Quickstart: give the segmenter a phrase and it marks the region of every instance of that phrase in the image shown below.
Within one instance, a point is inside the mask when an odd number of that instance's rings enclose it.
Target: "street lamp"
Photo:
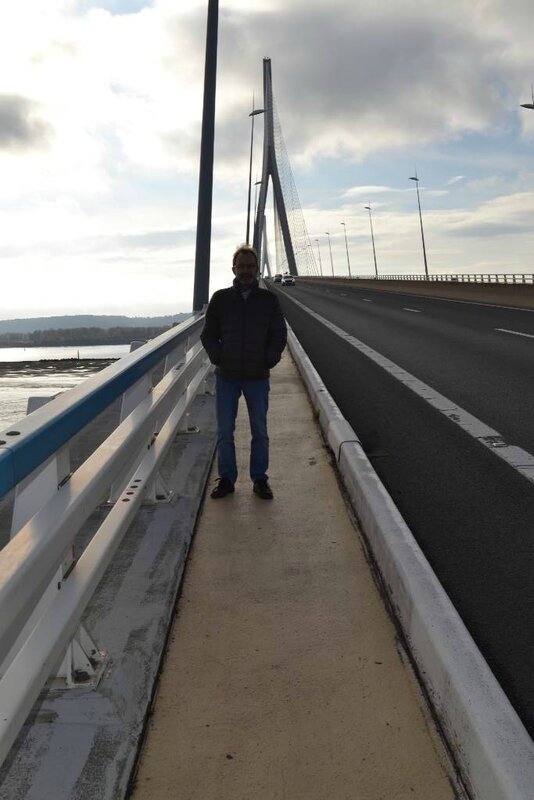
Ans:
[[[316,238],[315,241],[317,244],[318,255],[320,270],[321,277],[323,276],[322,265],[321,255],[320,251],[319,240],[320,239]]]
[[[349,278],[351,278],[351,272],[349,256],[348,245],[347,241],[346,224],[343,220],[341,224],[344,228],[345,241],[346,247],[347,260],[348,268]]]
[[[532,110],[534,110],[534,85],[531,84],[532,103],[521,104],[521,107],[526,108]]]
[[[378,278],[377,262],[376,257],[373,228],[372,222],[372,218],[371,203],[369,205],[364,207],[369,211],[370,228],[371,230],[372,243],[374,260],[375,272],[376,278]]]
[[[254,125],[254,119],[256,115],[264,113],[264,109],[254,109],[254,95],[253,97],[252,110],[249,116],[251,119],[251,128],[250,151],[249,176],[248,185],[248,196],[247,215],[246,238],[246,243],[249,243],[250,223],[251,194],[252,176],[253,145]]]
[[[426,278],[429,277],[427,261],[423,228],[422,216],[418,183],[419,183],[419,179],[416,172],[416,176],[408,178],[416,183],[417,196],[419,212],[420,223],[422,242],[424,260],[425,274]]]
[[[254,218],[256,217],[257,207],[257,194],[258,190],[257,187],[262,184],[262,180],[255,182],[255,189],[254,208]]]
[[[331,246],[330,233],[329,232],[325,232],[328,237],[329,248],[330,252],[330,257],[331,263],[332,275],[334,278],[334,270],[332,252]]]

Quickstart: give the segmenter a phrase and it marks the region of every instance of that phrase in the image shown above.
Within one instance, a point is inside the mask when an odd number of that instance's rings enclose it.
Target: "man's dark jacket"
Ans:
[[[232,379],[263,379],[269,377],[269,370],[278,363],[287,340],[287,329],[278,298],[272,292],[258,287],[256,280],[246,300],[236,279],[232,287],[214,292],[207,309],[204,328],[201,335],[201,341],[212,363],[218,367],[216,371],[224,377]]]

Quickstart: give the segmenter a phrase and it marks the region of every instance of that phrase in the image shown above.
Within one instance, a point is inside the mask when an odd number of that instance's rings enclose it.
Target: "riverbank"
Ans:
[[[58,367],[62,369],[67,367],[96,370],[102,369],[119,359],[117,358],[90,359],[88,358],[70,358],[47,358],[36,360],[32,359],[17,361],[0,361],[0,370],[7,369],[11,371],[29,369],[36,369],[46,367]]]
[[[94,361],[99,362],[110,359],[114,360],[128,354],[131,346],[127,345],[115,345],[81,346],[77,347],[69,346],[28,347],[24,348],[12,347],[0,347],[0,364],[7,363],[48,362],[79,362]]]
[[[51,397],[75,387],[80,383],[113,363],[118,358],[109,357],[107,358],[47,358],[39,360],[11,361],[0,361],[0,430],[9,428],[26,415],[28,400],[31,396]]]

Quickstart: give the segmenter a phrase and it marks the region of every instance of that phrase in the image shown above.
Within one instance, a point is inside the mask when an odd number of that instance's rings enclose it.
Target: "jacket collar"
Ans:
[[[233,288],[241,294],[245,291],[249,291],[254,292],[259,286],[259,282],[256,278],[251,284],[250,287],[244,288],[235,277],[233,283]]]

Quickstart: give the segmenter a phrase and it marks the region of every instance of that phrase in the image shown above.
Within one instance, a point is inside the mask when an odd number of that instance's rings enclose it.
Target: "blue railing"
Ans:
[[[0,490],[2,495],[15,487],[10,539],[0,553],[0,764],[6,756],[48,677],[54,675],[68,687],[76,686],[78,673],[96,682],[104,657],[80,622],[85,609],[142,503],[160,499],[157,489],[159,470],[179,430],[188,430],[188,412],[199,392],[205,391],[212,368],[199,340],[204,318],[203,311],[117,361],[77,387],[61,394],[0,435]],[[118,398],[123,397],[119,422],[107,438],[71,473],[69,442]],[[73,543],[82,526],[107,497],[110,506],[107,514],[82,551],[74,555]]]
[[[203,313],[192,317],[116,362],[68,392],[58,396],[44,407],[34,412],[7,430],[0,432],[0,498],[57,451],[127,390],[163,360],[176,346],[177,342],[185,336],[197,333],[203,324]]]

